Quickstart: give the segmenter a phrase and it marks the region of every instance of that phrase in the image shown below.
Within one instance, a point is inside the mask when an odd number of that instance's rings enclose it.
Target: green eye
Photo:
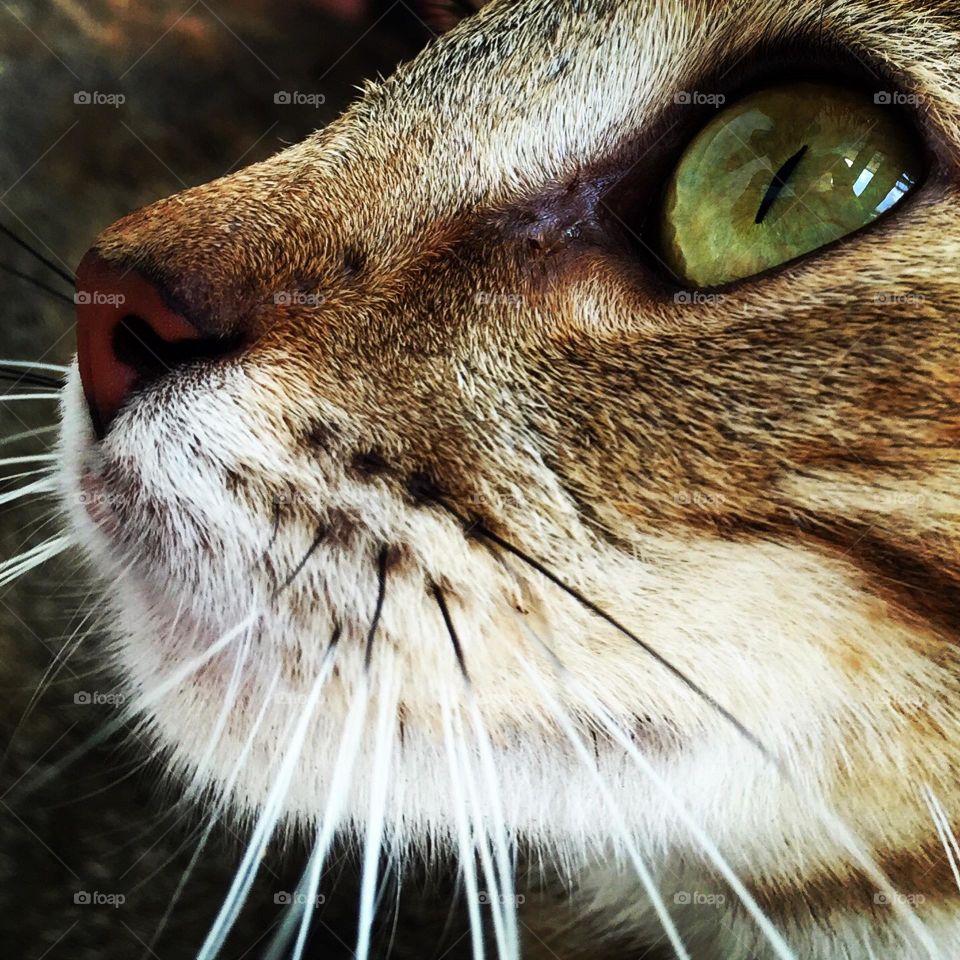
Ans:
[[[662,217],[663,255],[669,267],[685,282],[699,287],[718,285],[755,274],[799,256],[861,228],[895,205],[919,180],[923,162],[913,133],[888,107],[875,103],[870,96],[822,84],[800,83],[760,91],[728,107],[712,119],[687,148],[670,178]]]

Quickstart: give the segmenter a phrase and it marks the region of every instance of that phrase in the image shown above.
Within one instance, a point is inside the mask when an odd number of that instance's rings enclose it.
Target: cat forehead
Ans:
[[[311,146],[322,145],[332,179],[343,174],[343,163],[369,164],[371,157],[392,159],[375,170],[380,186],[396,174],[402,198],[422,211],[440,211],[467,201],[505,200],[569,176],[627,146],[698,82],[735,88],[746,59],[823,42],[849,49],[852,59],[862,58],[866,81],[875,78],[879,90],[888,82],[874,64],[882,64],[911,88],[929,89],[929,101],[951,109],[960,103],[960,85],[935,68],[956,56],[960,15],[946,3],[912,4],[904,22],[904,2],[826,2],[803,0],[781,4],[736,0],[709,3],[672,0],[582,0],[499,2],[495,0],[381,84],[372,84],[342,122],[317,135]]]

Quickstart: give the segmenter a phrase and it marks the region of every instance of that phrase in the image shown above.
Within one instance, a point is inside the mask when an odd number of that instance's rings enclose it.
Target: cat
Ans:
[[[955,811],[958,575],[956,173],[960,86],[955,78],[960,16],[947,2],[729,3],[493,0],[363,94],[339,119],[277,156],[126,215],[99,235],[78,268],[78,355],[63,388],[56,482],[71,532],[103,586],[122,690],[173,781],[212,815],[253,824],[249,845],[197,957],[216,957],[255,878],[261,849],[284,827],[311,837],[310,859],[275,946],[300,956],[336,830],[356,833],[361,850],[356,956],[367,957],[383,871],[434,846],[457,853],[473,955],[620,958],[651,949],[691,958],[955,957],[960,949]],[[521,858],[543,888],[529,897],[514,876]]]

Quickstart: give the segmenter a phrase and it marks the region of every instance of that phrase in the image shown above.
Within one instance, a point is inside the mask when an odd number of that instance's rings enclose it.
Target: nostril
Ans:
[[[81,379],[96,434],[102,439],[113,419],[132,395],[157,379],[189,363],[219,358],[233,351],[239,344],[240,336],[222,337],[205,336],[195,324],[169,305],[161,290],[135,270],[118,266],[91,252],[82,261],[77,272],[77,349]]]
[[[112,348],[115,358],[122,364],[136,371],[138,375],[138,386],[143,386],[168,372],[193,362],[216,359],[230,352],[237,345],[239,338],[207,338],[168,340],[159,334],[149,322],[140,316],[129,315],[120,319],[114,328]]]

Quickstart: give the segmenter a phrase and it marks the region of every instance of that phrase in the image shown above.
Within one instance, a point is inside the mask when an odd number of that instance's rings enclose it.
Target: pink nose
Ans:
[[[228,349],[224,341],[205,338],[192,323],[165,303],[159,289],[135,271],[112,265],[95,253],[89,252],[78,267],[76,293],[78,361],[82,384],[97,436],[102,439],[113,419],[134,393],[185,362],[224,353]]]

